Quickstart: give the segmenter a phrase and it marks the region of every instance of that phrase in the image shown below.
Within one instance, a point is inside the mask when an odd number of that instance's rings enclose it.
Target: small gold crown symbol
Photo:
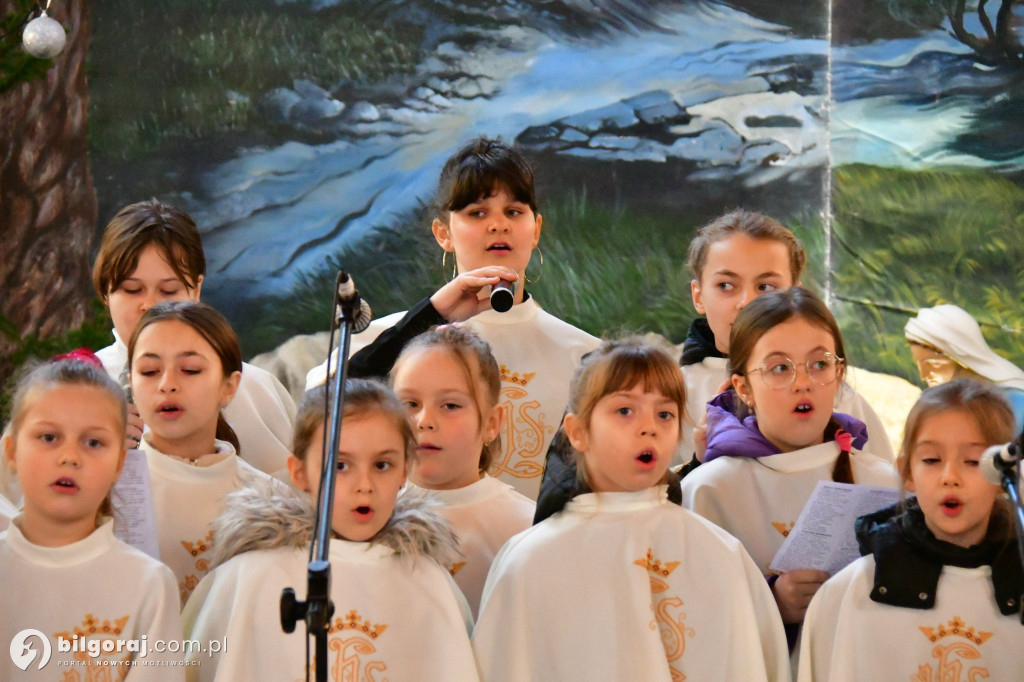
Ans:
[[[516,384],[522,386],[526,386],[536,374],[535,372],[527,373],[521,375],[517,372],[512,372],[506,365],[502,364],[499,367],[501,381]]]
[[[329,628],[329,635],[346,630],[352,630],[360,632],[367,635],[371,638],[375,639],[387,629],[388,625],[378,624],[371,625],[368,620],[364,622],[355,609],[346,614],[345,619],[339,618],[336,619],[334,625]]]
[[[212,547],[213,539],[213,532],[211,529],[205,537],[195,542],[181,541],[182,546],[193,556],[198,556],[204,553]]]
[[[967,628],[964,621],[958,617],[954,617],[945,624],[940,624],[935,628],[923,626],[919,628],[926,637],[932,642],[936,642],[941,639],[948,636],[957,636],[962,637],[976,644],[981,645],[993,636],[992,632],[975,631],[973,626]]]
[[[128,621],[130,617],[127,615],[113,621],[107,620],[101,622],[91,613],[86,615],[82,622],[81,626],[75,626],[72,633],[64,632],[56,634],[56,637],[61,637],[65,639],[73,639],[72,635],[84,638],[91,635],[120,635]]]
[[[663,578],[669,576],[678,566],[680,562],[678,561],[662,563],[661,559],[653,559],[653,549],[649,548],[645,558],[636,560],[635,559],[634,564],[646,568],[650,573]]]
[[[787,537],[792,530],[796,522],[772,522],[771,524],[783,537]]]

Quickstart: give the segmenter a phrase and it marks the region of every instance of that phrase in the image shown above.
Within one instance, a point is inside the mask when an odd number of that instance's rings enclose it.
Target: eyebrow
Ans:
[[[184,284],[184,283],[180,278],[176,277],[169,277],[158,280],[159,284],[170,282],[176,282]],[[142,281],[143,278],[139,277],[127,277],[122,280],[122,282],[133,281]]]
[[[198,351],[192,351],[185,351],[174,356],[176,358],[184,358],[197,357],[204,358]],[[145,358],[162,359],[162,356],[154,352],[145,352],[140,355],[140,359]]]
[[[784,273],[777,271],[765,271],[755,276],[755,279],[760,279],[772,277],[785,277]],[[728,269],[717,269],[710,274],[715,275],[733,277],[739,277],[738,273],[735,272]]]

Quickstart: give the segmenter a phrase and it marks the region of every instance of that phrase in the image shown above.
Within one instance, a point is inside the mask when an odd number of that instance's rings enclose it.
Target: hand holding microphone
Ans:
[[[452,280],[439,289],[430,299],[437,312],[449,322],[463,322],[488,309],[493,309],[502,312],[510,310],[515,300],[515,288],[519,286],[519,274],[513,269],[502,266],[492,265],[460,273]]]

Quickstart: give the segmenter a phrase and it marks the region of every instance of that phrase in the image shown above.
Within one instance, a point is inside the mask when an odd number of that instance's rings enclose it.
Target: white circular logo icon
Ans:
[[[38,638],[42,644],[42,653],[37,669],[41,669],[49,662],[51,655],[51,645],[46,635],[36,629],[25,629],[16,634],[10,645],[10,653],[12,660],[17,667],[24,671],[31,665],[38,654],[37,650],[28,644],[28,640],[33,637]]]

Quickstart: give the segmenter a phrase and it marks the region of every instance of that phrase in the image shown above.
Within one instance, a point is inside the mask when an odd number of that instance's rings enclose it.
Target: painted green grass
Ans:
[[[272,133],[253,103],[257,97],[277,87],[291,87],[294,78],[309,79],[329,91],[343,80],[364,84],[379,83],[398,73],[410,72],[421,59],[419,27],[368,25],[355,8],[333,7],[314,12],[303,6],[242,0],[211,3],[201,0],[107,0],[94,10],[94,30],[89,63],[91,93],[90,132],[93,154],[124,160],[175,148],[183,142],[195,142],[229,134],[243,134],[255,138]]]
[[[981,171],[913,171],[854,165],[837,168],[834,174],[834,211],[835,229],[833,281],[838,300],[835,311],[861,366],[904,376],[916,383],[918,374],[903,335],[903,324],[921,308],[949,302],[968,310],[980,322],[989,345],[1019,366],[1024,366],[1024,190],[1005,177]]]

